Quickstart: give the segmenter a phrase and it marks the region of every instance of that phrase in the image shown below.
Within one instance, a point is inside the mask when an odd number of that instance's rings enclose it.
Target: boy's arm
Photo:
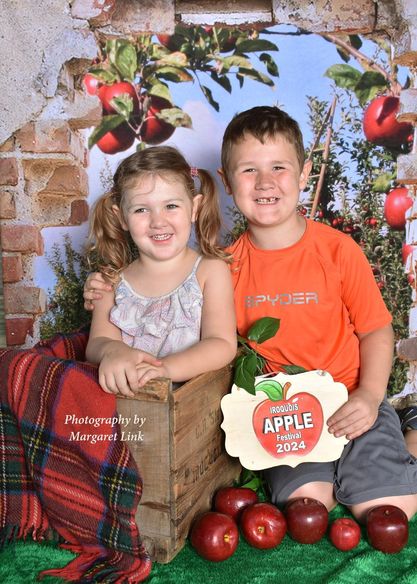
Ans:
[[[378,409],[385,396],[388,381],[392,366],[394,342],[393,330],[390,324],[365,334],[357,334],[360,345],[360,376],[358,388],[349,394],[348,401],[331,416],[327,422],[329,431],[337,436],[345,435],[350,440],[356,438],[368,430],[374,423],[378,414]]]

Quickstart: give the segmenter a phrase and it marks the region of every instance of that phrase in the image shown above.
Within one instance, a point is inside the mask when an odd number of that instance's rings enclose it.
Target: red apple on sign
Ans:
[[[258,497],[256,493],[253,489],[241,487],[223,487],[216,492],[214,500],[214,509],[219,512],[224,513],[232,517],[237,522],[243,510],[248,506],[258,502]]]
[[[358,545],[361,538],[361,529],[358,523],[354,519],[342,517],[337,519],[330,525],[329,536],[332,543],[336,548],[342,551],[347,551],[353,549]]]
[[[221,513],[209,511],[202,515],[197,519],[192,527],[190,538],[191,543],[199,555],[207,560],[215,562],[223,561],[230,557],[235,551],[238,545],[239,535],[237,526],[234,520],[229,516]]]
[[[287,382],[283,387],[276,380],[265,380],[257,384],[255,389],[265,393],[270,397],[257,405],[253,413],[252,422],[254,431],[260,443],[266,451],[276,458],[282,458],[289,454],[302,456],[312,451],[319,439],[323,428],[323,411],[320,403],[316,397],[306,392],[300,392],[287,399],[287,392],[291,384]]]
[[[404,187],[399,187],[390,191],[386,197],[384,205],[384,216],[386,221],[391,228],[395,230],[400,230],[404,229],[406,222],[405,213],[409,207],[411,207],[413,203],[412,199],[408,193],[408,189]]]
[[[168,109],[173,107],[171,103],[164,98],[157,96],[149,96],[150,102],[144,115],[144,117],[140,132],[142,140],[146,143],[152,145],[157,145],[167,140],[175,131],[175,127],[165,121],[158,118],[157,115],[162,109]]]
[[[396,148],[408,142],[413,131],[412,124],[397,121],[396,116],[399,109],[399,98],[394,96],[379,96],[372,101],[365,111],[363,121],[363,125],[364,133],[368,141],[378,145]]]
[[[112,131],[108,132],[101,138],[97,142],[98,149],[107,154],[115,154],[126,150],[133,145],[135,138],[135,134],[127,124],[128,123],[123,123]]]
[[[306,498],[297,498],[289,501],[286,506],[284,512],[287,522],[287,528],[291,538],[300,543],[305,544],[312,544],[318,542],[325,535],[328,524],[328,512],[326,506],[319,501],[314,499],[305,497]]]
[[[408,519],[405,513],[398,507],[391,505],[381,505],[371,509],[367,515],[366,524],[368,540],[372,547],[385,553],[396,553],[402,550],[407,543],[409,530]]]
[[[130,82],[118,82],[111,85],[102,85],[98,91],[98,95],[102,103],[103,111],[107,114],[113,114],[117,113],[111,103],[112,99],[126,95],[131,97],[133,101],[133,115],[137,116],[140,110],[138,96],[135,88]]]
[[[280,544],[286,533],[287,529],[285,515],[273,505],[269,503],[256,503],[245,508],[241,516],[240,525],[245,540],[254,547],[261,549],[270,549],[274,548]]]

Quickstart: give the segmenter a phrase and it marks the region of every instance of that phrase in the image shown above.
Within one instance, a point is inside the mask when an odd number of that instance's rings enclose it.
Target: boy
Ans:
[[[295,497],[310,497],[320,500],[330,509],[338,502],[345,504],[360,521],[371,507],[388,503],[401,507],[410,519],[417,510],[417,462],[406,449],[398,417],[384,399],[392,362],[393,344],[391,317],[384,304],[367,260],[357,244],[349,237],[325,225],[306,219],[297,213],[299,194],[306,186],[311,166],[305,162],[303,140],[298,124],[284,112],[275,107],[260,106],[236,115],[226,129],[222,147],[222,168],[219,172],[226,189],[247,221],[248,229],[228,250],[233,254],[232,272],[238,331],[243,337],[253,322],[264,315],[281,319],[278,335],[256,348],[266,359],[270,372],[285,364],[296,364],[311,370],[322,369],[329,371],[335,380],[345,384],[349,392],[349,399],[327,422],[329,431],[337,436],[344,435],[350,440],[338,461],[327,463],[303,463],[294,468],[286,466],[275,467],[265,471],[273,503],[280,505]],[[86,301],[97,297],[87,282],[85,288]]]

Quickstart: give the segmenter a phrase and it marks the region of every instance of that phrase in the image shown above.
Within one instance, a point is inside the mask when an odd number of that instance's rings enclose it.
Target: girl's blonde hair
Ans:
[[[191,199],[200,192],[203,196],[198,207],[195,224],[195,234],[201,252],[204,256],[220,258],[229,261],[230,257],[224,252],[218,241],[219,234],[222,223],[217,190],[213,179],[207,170],[192,168],[177,149],[167,146],[154,146],[132,154],[120,163],[114,175],[112,189],[97,200],[93,209],[90,221],[88,256],[91,261],[94,257],[95,267],[111,280],[116,280],[119,274],[134,258],[134,248],[129,233],[123,229],[120,220],[113,208],[115,204],[123,214],[123,201],[126,193],[142,176],[153,175],[163,177],[173,177],[184,185]],[[197,176],[200,184],[198,190],[194,184]]]

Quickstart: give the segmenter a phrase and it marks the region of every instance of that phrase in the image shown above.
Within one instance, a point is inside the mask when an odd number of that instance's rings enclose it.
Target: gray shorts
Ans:
[[[321,463],[302,463],[294,468],[284,465],[266,469],[264,474],[270,489],[272,502],[279,506],[283,506],[293,491],[306,483],[318,481],[333,483],[335,497],[338,502],[348,506],[383,497],[405,495],[417,493],[417,460],[407,450],[397,414],[391,405],[385,401],[380,404],[378,417],[374,425],[366,432],[346,445],[339,460]]]

